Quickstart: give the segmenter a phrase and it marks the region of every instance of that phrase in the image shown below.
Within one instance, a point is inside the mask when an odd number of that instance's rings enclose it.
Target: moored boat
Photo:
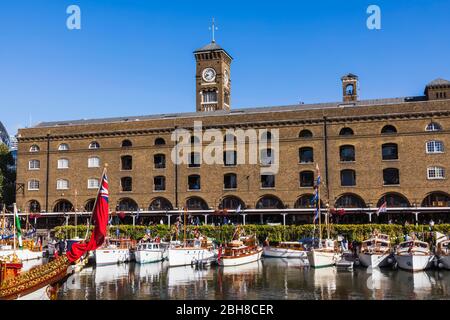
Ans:
[[[214,257],[216,253],[212,245],[212,242],[203,237],[198,239],[189,239],[185,240],[183,244],[173,246],[168,248],[168,254],[169,266],[181,266],[190,265],[196,260],[201,260],[208,259]]]
[[[436,254],[438,262],[438,266],[446,269],[450,269],[450,240],[445,236],[437,233],[436,236],[437,240],[436,241]]]
[[[363,266],[368,267],[376,268],[377,267],[385,267],[391,264],[393,261],[391,249],[391,244],[388,235],[384,234],[378,234],[376,231],[371,238],[362,242],[361,250],[358,256],[360,261]]]
[[[308,260],[311,267],[318,268],[325,267],[334,266],[341,256],[337,249],[337,244],[335,240],[329,239],[323,239],[321,245],[317,248],[313,248],[309,251],[307,253]]]
[[[272,245],[268,245],[263,247],[263,256],[267,257],[282,258],[306,259],[307,259],[307,252],[304,246],[299,242],[293,242],[283,241],[285,242],[280,242]]]
[[[220,266],[235,266],[249,263],[254,262],[260,260],[263,252],[262,248],[258,246],[256,239],[256,235],[251,236],[242,236],[237,239],[230,242],[224,247],[224,251],[222,254],[222,248],[220,249],[219,254],[217,261]]]
[[[149,263],[161,261],[167,258],[168,255],[167,250],[167,246],[166,246],[160,242],[142,242],[138,244],[135,253],[134,252],[136,262],[141,264],[145,263]]]
[[[95,256],[95,263],[98,265],[116,264],[120,263],[129,262],[131,259],[131,252],[134,242],[129,239],[106,239],[105,243],[102,247],[97,249],[94,254]]]
[[[395,253],[395,258],[400,268],[411,271],[421,271],[426,269],[430,266],[434,256],[431,252],[430,248],[428,243],[422,241],[416,240],[411,240],[400,243]]]

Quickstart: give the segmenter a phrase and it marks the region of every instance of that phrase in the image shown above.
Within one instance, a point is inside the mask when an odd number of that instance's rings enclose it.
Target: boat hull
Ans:
[[[312,250],[307,252],[308,261],[310,266],[316,268],[334,266],[336,262],[339,258],[339,254],[332,252],[326,251]]]
[[[115,264],[122,263],[130,261],[131,257],[131,255],[129,249],[97,249],[95,252],[95,263],[98,265],[102,265]]]
[[[169,248],[168,251],[169,266],[173,267],[174,266],[181,266],[190,265],[196,260],[208,259],[215,256],[215,252],[212,250],[201,248]]]
[[[389,266],[392,262],[389,258],[391,253],[379,254],[360,253],[358,257],[361,263],[364,267],[370,267],[374,268],[381,267],[385,267]]]
[[[267,246],[263,248],[263,256],[268,257],[280,258],[305,259],[307,258],[307,254],[306,251],[296,250],[284,248],[280,248]]]
[[[259,248],[253,253],[252,253],[237,257],[222,257],[218,262],[219,265],[224,267],[241,265],[254,262],[260,260],[263,252],[263,249]]]
[[[420,255],[406,254],[400,255],[396,254],[395,257],[399,267],[402,269],[410,271],[421,271],[427,269],[431,264],[432,258],[433,260],[433,255]]]
[[[159,249],[155,250],[136,250],[134,254],[136,262],[141,264],[146,263],[158,262],[163,260],[167,257],[167,253],[166,250],[162,249]]]

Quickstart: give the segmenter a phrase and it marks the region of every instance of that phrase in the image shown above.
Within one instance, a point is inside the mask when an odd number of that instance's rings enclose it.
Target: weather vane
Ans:
[[[212,24],[210,28],[209,26],[209,30],[212,30],[212,41],[214,44],[215,40],[215,31],[218,30],[218,29],[215,24],[215,20],[213,16],[212,20]]]

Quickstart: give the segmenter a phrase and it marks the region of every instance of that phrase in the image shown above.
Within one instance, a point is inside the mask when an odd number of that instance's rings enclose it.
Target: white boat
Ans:
[[[385,267],[391,264],[394,260],[390,257],[391,255],[391,247],[389,237],[388,235],[375,233],[371,238],[362,242],[361,251],[358,256],[360,261],[363,266],[375,268],[380,267]]]
[[[282,258],[307,259],[307,252],[303,246],[300,242],[279,242],[278,244],[265,246],[263,248],[263,256],[267,257]]]
[[[211,243],[206,240],[194,239],[195,240],[190,239],[185,241],[183,245],[169,247],[168,252],[169,267],[178,266],[182,266],[189,265],[193,264],[195,260],[201,260],[213,258],[216,254],[216,252],[213,248]]]
[[[161,261],[167,258],[168,254],[167,251],[167,247],[159,242],[143,242],[138,244],[137,248],[134,254],[136,262],[141,264],[145,263],[149,263]]]
[[[437,240],[436,241],[436,253],[438,261],[438,266],[442,268],[449,269],[450,269],[450,240],[442,234],[439,238],[437,232],[436,236]]]
[[[322,240],[320,248],[313,248],[307,252],[308,261],[310,266],[316,268],[334,266],[339,259],[340,259],[341,255],[337,250],[337,246],[335,241],[331,239]]]
[[[131,254],[130,250],[132,245],[131,241],[128,239],[107,239],[102,247],[96,250],[94,254],[95,256],[95,263],[98,265],[102,265],[115,264],[127,262],[131,260]]]
[[[426,269],[430,266],[434,256],[431,252],[428,243],[422,241],[416,240],[411,240],[400,243],[395,254],[395,258],[400,268],[411,271],[421,271]]]

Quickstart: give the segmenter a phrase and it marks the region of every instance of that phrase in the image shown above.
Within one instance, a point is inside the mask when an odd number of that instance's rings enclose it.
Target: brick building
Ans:
[[[341,102],[241,109],[231,109],[231,70],[232,56],[213,42],[194,52],[196,63],[196,112],[145,116],[41,123],[34,127],[19,130],[17,186],[17,203],[22,212],[46,212],[89,211],[92,207],[103,165],[107,162],[110,187],[110,203],[112,210],[129,212],[142,211],[142,216],[165,216],[187,205],[192,214],[210,214],[214,211],[226,209],[231,213],[240,206],[250,220],[308,222],[312,217],[311,201],[317,163],[322,173],[321,197],[323,205],[344,214],[338,217],[341,221],[385,221],[398,218],[448,220],[450,216],[450,185],[447,171],[450,167],[450,160],[446,149],[450,144],[450,82],[439,78],[426,85],[424,96],[368,100],[359,100],[358,77],[350,73],[341,79],[343,97]],[[274,129],[279,129],[279,169],[276,175],[261,175],[261,164],[234,164],[234,149],[225,149],[226,164],[196,164],[194,153],[191,164],[173,164],[170,155],[176,143],[171,138],[173,131],[182,128],[192,131],[195,121],[202,121],[203,129],[255,129],[270,142],[271,137],[265,133]],[[383,202],[387,204],[388,212],[377,217],[372,215]],[[248,151],[253,140],[245,140],[244,144]]]

